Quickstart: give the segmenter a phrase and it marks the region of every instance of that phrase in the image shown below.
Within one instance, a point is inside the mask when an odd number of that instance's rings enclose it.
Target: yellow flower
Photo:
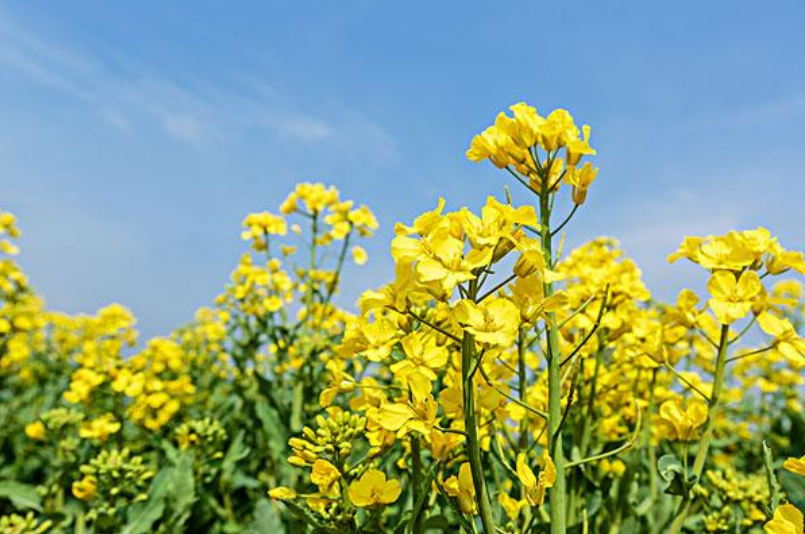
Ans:
[[[477,341],[485,344],[506,347],[512,345],[516,337],[520,323],[520,311],[511,300],[500,297],[492,297],[486,299],[479,304],[467,299],[460,301],[455,309],[456,320],[464,326],[466,331],[474,335]]]
[[[523,486],[524,492],[528,503],[532,506],[541,506],[544,502],[546,490],[552,487],[556,479],[556,470],[551,458],[546,454],[543,458],[545,464],[544,469],[540,472],[538,478],[526,463],[526,455],[520,452],[517,457],[516,466],[516,470],[518,478]]]
[[[800,458],[788,458],[783,464],[783,468],[791,472],[801,475],[805,476],[805,455]]]
[[[428,393],[419,398],[415,397],[414,401],[408,404],[396,403],[386,403],[378,409],[373,419],[384,429],[393,432],[397,432],[398,436],[402,437],[410,431],[415,431],[428,436],[436,423],[438,409],[438,405],[432,395]]]
[[[803,534],[805,531],[803,527],[803,513],[797,509],[793,504],[783,504],[776,509],[774,513],[773,519],[768,522],[764,525],[764,529],[767,534]]]
[[[97,481],[95,477],[91,475],[86,475],[79,481],[73,482],[72,487],[72,493],[77,498],[84,501],[89,501],[95,496],[97,489]]]
[[[274,488],[268,491],[268,495],[273,499],[280,500],[291,500],[297,497],[297,495],[295,491],[287,487],[281,487]]]
[[[401,493],[401,486],[398,480],[393,479],[387,480],[385,475],[382,471],[371,469],[363,474],[360,479],[350,484],[348,492],[351,503],[358,507],[371,507],[379,505],[387,505],[396,501],[399,497]]]
[[[117,433],[121,427],[120,422],[116,421],[112,414],[107,414],[90,421],[86,421],[82,422],[79,432],[79,437],[87,439],[95,439],[104,442],[108,439],[109,435]]]
[[[659,411],[660,424],[665,436],[668,440],[692,441],[696,440],[698,436],[697,428],[701,426],[706,422],[708,415],[708,408],[705,402],[697,398],[688,399],[686,408],[681,397],[676,397],[663,403]]]
[[[572,199],[575,204],[580,205],[584,203],[586,199],[588,189],[597,177],[599,169],[595,167],[594,168],[590,162],[586,162],[581,168],[568,167],[564,179],[566,183],[572,186]]]
[[[736,275],[731,272],[722,270],[714,272],[708,283],[708,289],[712,297],[708,302],[711,309],[722,324],[730,324],[746,316],[751,310],[753,301],[761,292],[763,288],[760,278],[755,271],[745,271],[736,279]]]
[[[460,466],[458,477],[452,476],[445,481],[443,485],[446,493],[451,497],[458,498],[459,506],[462,512],[468,514],[477,514],[477,509],[474,485],[471,470],[469,463],[465,462]]]
[[[425,336],[418,332],[414,332],[403,338],[401,344],[406,357],[388,368],[403,385],[411,388],[414,399],[421,400],[431,393],[432,384],[437,378],[435,370],[443,368],[447,363],[449,356],[448,348],[438,345],[435,336]]]
[[[336,485],[341,477],[340,473],[336,467],[326,460],[319,459],[314,462],[312,471],[310,477],[311,482],[318,486],[320,494],[332,494],[336,489]]]
[[[513,498],[507,493],[505,491],[501,491],[498,495],[498,501],[509,519],[516,521],[519,517],[521,510],[529,503],[524,499],[517,500]]]
[[[763,312],[758,317],[758,323],[764,332],[774,337],[774,346],[783,356],[795,362],[800,357],[805,356],[805,341],[798,334],[796,330],[789,320],[785,318],[779,318],[768,312]]]
[[[763,254],[768,251],[773,244],[773,240],[769,231],[763,227],[741,232],[733,231],[723,236],[693,237],[686,237],[679,249],[668,257],[668,261],[672,263],[683,256],[709,270],[728,270],[738,272],[745,268],[760,266]]]
[[[41,421],[37,421],[26,425],[25,430],[25,435],[31,439],[38,440],[44,440],[46,433],[46,429],[44,425]]]
[[[582,126],[583,138],[571,139],[568,143],[566,149],[566,158],[568,167],[576,167],[584,155],[596,155],[596,151],[589,146],[589,141],[591,129],[589,125]]]
[[[354,246],[351,250],[353,262],[357,265],[364,265],[368,259],[368,255],[365,249],[359,246]]]

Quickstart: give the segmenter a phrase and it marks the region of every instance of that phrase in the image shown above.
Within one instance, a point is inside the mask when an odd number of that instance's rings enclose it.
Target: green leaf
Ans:
[[[661,457],[658,461],[658,471],[660,475],[668,484],[665,489],[666,494],[686,497],[697,481],[697,476],[688,476],[684,467],[676,456],[672,454],[668,454]]]
[[[153,524],[162,517],[165,509],[165,498],[171,483],[174,468],[170,467],[161,470],[153,480],[147,501],[132,506],[129,515],[129,520],[122,530],[120,534],[146,534],[152,531]]]
[[[189,453],[184,453],[179,458],[171,478],[171,490],[169,496],[170,504],[170,508],[175,525],[181,525],[185,523],[191,514],[192,507],[196,499],[193,466],[194,456]]]
[[[236,464],[250,453],[250,448],[243,444],[244,437],[244,433],[242,430],[238,432],[230,446],[222,462],[221,468],[222,472],[222,477],[227,481],[231,480]]]
[[[0,497],[8,498],[18,508],[32,509],[38,511],[42,510],[40,497],[35,486],[30,485],[10,480],[4,480],[0,482]]]
[[[285,530],[281,520],[280,514],[276,505],[267,499],[262,498],[256,502],[254,517],[248,529],[247,534],[283,534]]]

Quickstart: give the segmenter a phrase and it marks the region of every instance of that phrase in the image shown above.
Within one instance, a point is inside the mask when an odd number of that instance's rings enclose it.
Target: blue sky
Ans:
[[[685,285],[701,285],[704,277],[692,266],[666,266],[665,257],[684,236],[766,225],[790,248],[805,249],[802,201],[805,196],[805,38],[805,3],[697,2],[450,2],[271,2],[54,0],[47,2],[0,1],[0,206],[19,215],[24,233],[22,263],[52,308],[86,313],[115,300],[134,309],[145,336],[166,333],[215,298],[243,249],[238,226],[247,212],[274,208],[297,181],[326,181],[376,210],[383,228],[367,246],[372,260],[348,276],[341,301],[350,304],[366,285],[378,285],[392,275],[388,246],[394,221],[408,221],[445,195],[450,207],[479,206],[488,193],[498,194],[507,178],[488,165],[473,165],[463,157],[470,139],[509,105],[523,99],[543,111],[565,106],[582,122],[591,124],[601,170],[587,203],[574,221],[572,243],[601,234],[617,236],[642,267],[649,286],[658,297],[671,298]]]

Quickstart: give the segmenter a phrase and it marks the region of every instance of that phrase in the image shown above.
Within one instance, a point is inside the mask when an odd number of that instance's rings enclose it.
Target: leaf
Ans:
[[[171,483],[174,467],[170,467],[160,470],[152,483],[147,501],[132,506],[129,515],[129,520],[122,530],[120,534],[146,534],[151,532],[154,523],[162,517],[165,509],[165,498]]]
[[[684,467],[676,456],[672,454],[668,454],[661,457],[658,461],[658,471],[660,475],[668,484],[665,489],[666,494],[686,497],[697,481],[697,476],[692,476],[688,477]]]
[[[172,505],[172,511],[175,517],[182,517],[179,523],[183,523],[186,519],[185,515],[189,517],[192,506],[196,499],[195,494],[195,484],[193,472],[193,455],[186,453],[180,456],[171,479],[172,485],[170,494]]]
[[[255,505],[254,517],[248,529],[247,534],[283,534],[285,531],[277,506],[265,498],[261,498]]]
[[[242,429],[237,434],[231,444],[222,462],[221,468],[222,474],[221,476],[226,480],[231,480],[232,474],[237,463],[238,462],[249,454],[250,450],[243,442],[244,438],[244,433]]]
[[[4,480],[0,482],[0,497],[8,498],[17,507],[31,509],[38,511],[42,510],[40,497],[35,486],[30,485],[10,480]]]

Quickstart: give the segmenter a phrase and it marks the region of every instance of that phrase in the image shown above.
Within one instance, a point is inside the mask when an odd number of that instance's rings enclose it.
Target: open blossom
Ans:
[[[470,464],[465,462],[460,465],[458,476],[454,475],[445,480],[443,485],[446,493],[451,496],[458,499],[459,506],[462,512],[468,514],[477,514],[477,505],[475,497],[475,491]]]
[[[485,299],[479,305],[467,299],[462,300],[456,307],[455,311],[457,319],[464,326],[466,331],[474,335],[477,342],[484,344],[505,347],[509,346],[514,342],[519,326],[520,311],[510,299],[499,297]]]
[[[400,496],[402,489],[398,480],[387,480],[384,472],[374,469],[369,469],[358,480],[350,484],[348,491],[350,500],[356,507],[371,507],[381,505],[387,505],[395,502]]]
[[[774,515],[772,519],[764,525],[764,529],[767,534],[801,534],[804,532],[803,525],[804,518],[803,513],[792,504],[787,503],[780,506],[774,511]]]
[[[708,283],[708,289],[712,297],[708,302],[711,309],[722,324],[730,324],[744,317],[751,311],[754,300],[761,292],[763,288],[760,278],[755,271],[746,271],[738,276],[729,271],[720,270],[715,272]]]
[[[706,403],[697,398],[688,399],[686,406],[681,398],[676,397],[663,403],[659,410],[659,417],[665,437],[670,440],[692,441],[698,438],[698,429],[706,422],[708,415],[708,408]]]
[[[516,466],[516,472],[519,480],[522,484],[527,501],[532,506],[540,506],[544,503],[546,490],[552,487],[556,480],[556,469],[554,464],[550,457],[546,455],[544,457],[544,465],[543,470],[539,472],[539,476],[536,476],[533,471],[528,465],[526,456],[523,452],[517,455]]]

